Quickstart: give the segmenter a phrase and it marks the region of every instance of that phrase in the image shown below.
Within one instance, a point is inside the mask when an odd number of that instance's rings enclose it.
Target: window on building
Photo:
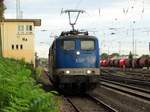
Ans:
[[[16,49],[18,50],[18,45],[16,45]]]
[[[23,49],[23,45],[21,43],[20,48],[21,49]]]
[[[24,25],[18,25],[18,29],[19,33],[20,31],[24,31]]]
[[[22,41],[28,41],[28,39],[26,38],[22,38]]]
[[[12,50],[14,50],[14,45],[12,45]]]
[[[32,31],[32,25],[26,25],[26,31]]]
[[[32,25],[30,25],[30,31],[32,31]]]

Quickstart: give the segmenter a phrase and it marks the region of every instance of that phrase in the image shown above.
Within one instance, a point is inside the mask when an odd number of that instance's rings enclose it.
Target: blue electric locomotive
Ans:
[[[73,91],[73,90],[84,91],[84,92],[95,87],[99,80],[98,80],[100,75],[99,56],[99,49],[98,40],[97,38],[93,36],[89,36],[87,32],[84,32],[73,31],[69,32],[64,32],[57,38],[55,40],[52,45],[50,49],[49,56],[49,63],[50,61],[49,71],[51,75],[51,79],[55,86],[56,86],[60,89],[66,89]]]
[[[85,12],[82,10],[65,10],[64,13],[68,13],[70,25],[72,26],[72,31],[64,32],[62,32],[60,36],[54,40],[54,41],[49,51],[49,70],[50,78],[54,85],[58,88],[65,91],[77,92],[85,92],[88,90],[95,88],[99,81],[100,72],[99,59],[99,49],[98,40],[96,37],[88,35],[88,32],[80,32],[74,29],[74,25],[75,25],[80,13],[81,13]],[[71,16],[70,18],[71,13],[77,13],[77,17],[74,23],[71,22]]]

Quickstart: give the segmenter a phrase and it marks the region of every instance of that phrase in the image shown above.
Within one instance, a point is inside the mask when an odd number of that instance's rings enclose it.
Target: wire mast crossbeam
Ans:
[[[77,10],[72,9],[68,10],[62,10],[61,13],[68,13],[69,19],[69,23],[72,27],[72,30],[75,31],[75,28],[74,27],[78,19],[80,14],[86,12],[83,10]],[[77,13],[77,16],[74,22],[71,21],[71,13]]]

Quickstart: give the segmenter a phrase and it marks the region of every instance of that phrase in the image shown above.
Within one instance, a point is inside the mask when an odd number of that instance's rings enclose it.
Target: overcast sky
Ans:
[[[90,31],[91,35],[95,35],[99,38],[101,51],[106,53],[119,52],[122,54],[127,54],[132,50],[133,30],[134,28],[134,38],[136,42],[136,53],[140,55],[143,54],[149,54],[149,50],[148,46],[150,41],[150,16],[149,18],[150,12],[150,0],[21,0],[21,11],[23,11],[23,18],[31,18],[42,19],[42,26],[36,29],[35,34],[36,32],[35,46],[36,44],[36,50],[39,56],[43,57],[47,57],[49,47],[53,40],[52,35],[59,35],[60,31],[68,30],[71,28],[68,23],[68,18],[66,14],[60,14],[62,9],[83,9],[87,12],[80,16],[79,20],[76,26],[77,29],[84,29]],[[7,8],[5,12],[5,18],[16,18],[16,0],[5,0],[5,4]],[[44,32],[40,31],[42,30],[47,30]]]

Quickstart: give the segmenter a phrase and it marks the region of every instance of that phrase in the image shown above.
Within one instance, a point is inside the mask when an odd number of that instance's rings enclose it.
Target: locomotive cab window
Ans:
[[[62,43],[62,48],[65,50],[74,50],[75,48],[75,41],[73,40],[63,40]]]
[[[94,50],[95,48],[95,41],[93,40],[81,40],[81,49],[84,50]]]

